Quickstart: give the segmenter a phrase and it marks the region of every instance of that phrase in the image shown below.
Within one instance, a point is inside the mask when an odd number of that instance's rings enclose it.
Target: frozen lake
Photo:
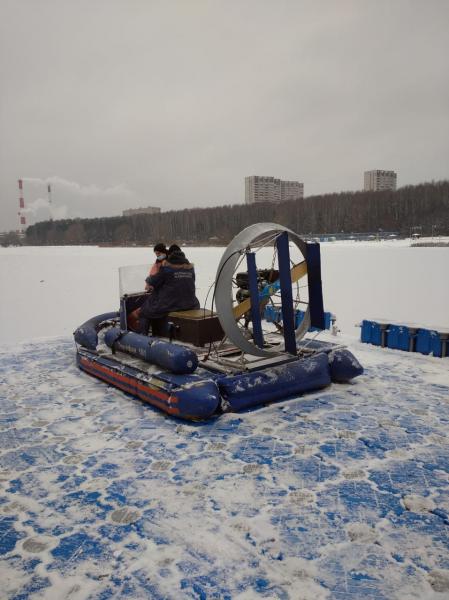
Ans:
[[[343,384],[239,414],[228,413],[204,423],[180,422],[77,370],[72,339],[67,337],[0,348],[0,597],[10,600],[107,600],[111,599],[192,600],[441,600],[449,595],[449,467],[447,415],[449,392],[448,360],[378,348],[353,341],[349,346],[364,366],[366,373],[349,384]]]
[[[0,323],[0,344],[71,334],[77,326],[92,316],[118,308],[119,301],[118,282],[118,267],[126,265],[152,264],[154,256],[151,248],[47,247],[24,247],[20,248],[0,248],[0,277],[2,292]],[[427,327],[449,326],[447,302],[449,295],[449,248],[412,248],[406,242],[358,242],[326,243],[321,245],[323,286],[325,309],[336,314],[339,327],[347,335],[357,337],[360,331],[353,326],[364,318],[376,317],[405,322],[414,322]],[[201,302],[205,300],[209,287],[214,281],[216,270],[224,248],[212,247],[185,248],[188,258],[195,263],[197,278],[197,294]],[[258,261],[258,267],[270,266],[271,255],[266,254],[267,265],[263,265],[263,255]]]
[[[104,600],[116,598],[167,600],[254,600],[259,598],[289,600],[437,600],[449,597],[449,549],[448,436],[449,360],[360,344],[354,323],[371,316],[448,326],[448,248],[412,248],[402,243],[334,243],[322,245],[323,283],[326,309],[334,311],[343,334],[336,338],[325,332],[323,338],[348,344],[366,370],[357,380],[246,412],[225,414],[206,423],[180,422],[77,370],[71,332],[92,315],[118,308],[118,266],[151,263],[153,255],[149,248],[117,249],[79,247],[0,249],[0,270],[3,294],[0,328],[0,490],[0,578],[4,597],[13,600]],[[196,266],[199,298],[203,301],[213,280],[223,248],[188,248],[186,253]]]

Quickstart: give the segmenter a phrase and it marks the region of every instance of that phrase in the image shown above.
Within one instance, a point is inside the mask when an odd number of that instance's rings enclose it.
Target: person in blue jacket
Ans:
[[[141,308],[139,318],[139,332],[146,335],[153,320],[163,319],[169,312],[196,309],[201,308],[195,293],[195,273],[193,265],[189,262],[182,251],[175,249],[170,253],[157,274],[146,278],[146,288],[153,292],[148,296]]]

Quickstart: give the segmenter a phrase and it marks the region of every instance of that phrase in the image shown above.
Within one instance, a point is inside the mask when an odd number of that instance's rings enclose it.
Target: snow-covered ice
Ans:
[[[0,343],[22,341],[40,337],[70,335],[77,326],[92,316],[117,309],[119,297],[118,268],[124,265],[150,264],[155,258],[150,248],[46,247],[0,248],[0,278],[2,293],[0,320]],[[353,326],[364,318],[377,317],[432,326],[449,326],[447,299],[449,295],[449,248],[412,248],[406,241],[337,243],[322,243],[322,274],[325,308],[337,314],[339,328],[346,334],[357,337],[359,332]],[[204,303],[224,248],[186,248],[186,254],[196,267],[198,298]],[[271,253],[267,252],[265,264],[263,252],[258,257],[258,266],[263,268],[271,265]]]
[[[1,321],[0,378],[0,594],[7,598],[189,598],[394,599],[449,598],[449,447],[448,443],[449,361],[359,344],[354,323],[371,316],[448,326],[448,248],[412,248],[393,242],[389,244],[323,244],[322,249],[326,308],[335,312],[344,335],[336,339],[347,344],[366,369],[356,381],[241,414],[227,414],[202,425],[177,421],[76,370],[71,330],[91,316],[117,307],[117,266],[149,262],[146,249],[50,248],[0,249],[0,270],[3,292]],[[201,248],[187,252],[197,266],[200,297],[204,298],[222,250]]]

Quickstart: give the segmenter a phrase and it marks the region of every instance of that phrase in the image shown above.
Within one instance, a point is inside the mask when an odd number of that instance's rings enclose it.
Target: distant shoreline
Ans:
[[[449,247],[449,242],[415,242],[410,245],[413,247]]]

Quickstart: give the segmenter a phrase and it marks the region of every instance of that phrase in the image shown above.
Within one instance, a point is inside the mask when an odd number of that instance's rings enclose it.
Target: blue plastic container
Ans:
[[[374,345],[381,346],[382,346],[382,327],[376,322],[371,322],[371,333],[370,337],[371,337],[370,343]]]
[[[426,329],[419,329],[417,333],[415,350],[422,354],[427,355],[431,353],[431,340],[430,331]]]
[[[305,312],[300,310],[296,310],[295,313],[295,328],[297,328],[299,326],[303,319],[305,314]]]
[[[361,330],[361,342],[366,343],[371,343],[373,324],[373,322],[368,320],[364,320],[362,321]]]
[[[435,356],[440,357],[442,356],[442,343],[438,332],[433,330],[419,329],[417,333],[416,340],[416,351],[423,354],[427,355],[432,354]]]
[[[271,305],[266,305],[264,313],[264,317],[267,322],[278,323],[281,319],[281,310]]]
[[[300,324],[304,318],[305,314],[305,312],[299,309],[295,311],[295,328],[297,328]],[[330,312],[324,312],[324,319],[325,329],[329,330],[331,326],[331,320],[332,316]],[[311,327],[307,330],[310,332],[316,331],[320,331],[320,329],[315,327]]]
[[[415,351],[427,355],[432,354],[436,357],[449,356],[449,340],[442,340],[447,335],[434,330],[430,330],[423,328],[418,329],[404,325],[391,324],[387,325],[385,321],[381,323],[365,319],[361,324],[361,341],[364,343],[369,343],[380,346],[386,346],[392,349],[397,349],[405,351]]]
[[[267,322],[278,323],[282,322],[282,312],[280,308],[275,307],[271,305],[267,305],[265,309],[264,314],[264,318]],[[298,309],[295,312],[295,329],[299,326],[303,319],[306,312]],[[325,329],[330,330],[331,327],[332,315],[330,312],[324,312],[324,317]],[[315,327],[310,327],[308,331],[310,332],[317,331],[321,330]]]
[[[410,351],[410,343],[412,339],[410,333],[409,328],[405,326],[391,324],[393,325],[389,325],[387,333],[387,344],[388,348],[401,350],[406,351]]]

